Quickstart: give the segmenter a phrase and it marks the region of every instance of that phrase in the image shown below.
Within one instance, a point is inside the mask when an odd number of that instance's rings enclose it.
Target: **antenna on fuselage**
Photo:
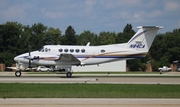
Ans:
[[[89,42],[85,45],[88,46],[90,45],[90,42]]]

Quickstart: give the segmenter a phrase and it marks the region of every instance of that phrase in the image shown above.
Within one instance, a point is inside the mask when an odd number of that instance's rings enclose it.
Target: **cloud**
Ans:
[[[130,15],[128,12],[123,11],[121,12],[120,13],[120,17],[121,17],[125,19],[129,18],[127,19],[129,19]]]
[[[41,10],[43,16],[46,18],[52,19],[65,18],[68,16],[67,13],[58,11],[59,12],[55,11],[51,11],[44,8]]]
[[[91,7],[96,4],[96,1],[92,0],[86,0],[85,3]]]
[[[169,1],[165,3],[165,8],[164,6],[165,10],[169,11],[173,11],[178,10],[180,9],[180,4],[179,3],[171,2],[173,1]]]
[[[180,20],[178,20],[178,22],[177,26],[174,27],[180,28]]]
[[[100,3],[104,8],[109,9],[113,9],[121,7],[134,7],[140,5],[142,1],[140,0],[102,0],[104,1],[100,1]]]
[[[90,0],[85,0],[87,1],[78,2],[72,1],[74,2],[70,1],[68,3],[68,1],[61,3],[62,2],[57,2],[55,5],[53,2],[53,8],[52,6],[50,7],[45,7],[41,9],[42,15],[46,18],[54,19],[65,18],[72,18],[70,19],[75,18],[94,18],[96,15],[94,7],[96,5],[96,1]]]
[[[163,13],[159,10],[150,11],[146,11],[142,10],[144,11],[136,12],[132,15],[134,16],[132,16],[127,20],[125,21],[129,22],[128,21],[132,23],[147,23],[152,22],[158,20],[158,16],[159,18],[162,14]]]
[[[15,6],[9,7],[8,9],[0,10],[1,17],[5,18],[6,19],[10,19],[8,20],[13,19],[21,19],[25,18],[27,14],[26,11],[29,7],[30,6],[24,5],[17,5]]]
[[[155,18],[163,14],[162,13],[160,10],[156,10],[154,11],[153,11],[147,15],[151,18]]]
[[[81,8],[81,10],[79,10],[79,13],[81,13],[80,17],[81,16],[86,17],[88,19],[95,19],[96,17],[96,13],[97,15],[96,10],[95,12],[97,2],[93,0],[86,0],[85,3],[82,4],[84,4]]]

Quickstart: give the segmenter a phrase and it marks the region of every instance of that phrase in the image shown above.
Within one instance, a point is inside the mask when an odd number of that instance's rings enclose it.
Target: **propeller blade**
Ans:
[[[29,61],[29,68],[31,68],[31,45],[29,45],[29,58],[30,56]]]
[[[20,66],[19,62],[16,62],[16,69],[19,70],[20,70]]]

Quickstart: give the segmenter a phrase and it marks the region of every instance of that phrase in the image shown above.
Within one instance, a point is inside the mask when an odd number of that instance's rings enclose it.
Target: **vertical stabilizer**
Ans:
[[[140,28],[139,29],[135,35],[129,40],[127,44],[127,48],[134,49],[140,51],[148,52],[155,37],[156,36],[159,29],[164,28],[161,26],[140,26],[136,28]]]

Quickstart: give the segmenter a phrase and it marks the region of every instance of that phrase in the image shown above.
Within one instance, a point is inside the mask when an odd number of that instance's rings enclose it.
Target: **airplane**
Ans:
[[[19,77],[21,76],[21,71],[19,67],[22,66],[29,67],[29,66],[33,67],[38,66],[52,66],[56,68],[57,69],[61,69],[62,72],[66,73],[67,78],[72,76],[72,71],[71,66],[75,66],[98,65],[104,63],[105,63],[122,60],[127,60],[137,58],[141,58],[145,57],[149,50],[155,37],[157,34],[158,30],[163,28],[163,26],[138,26],[139,29],[135,34],[127,43],[123,43],[106,45],[94,46],[90,46],[90,41],[86,46],[70,45],[46,45],[36,51],[28,52],[17,56],[13,59],[18,63],[17,66],[17,70],[15,73],[16,76]]]

